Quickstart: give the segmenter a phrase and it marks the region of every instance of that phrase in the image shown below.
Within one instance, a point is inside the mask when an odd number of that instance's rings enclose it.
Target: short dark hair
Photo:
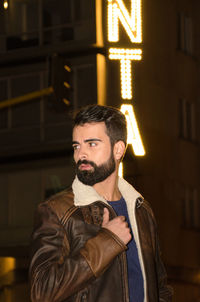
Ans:
[[[98,105],[94,104],[96,105],[90,105],[83,108],[77,113],[74,119],[74,127],[79,125],[83,125],[87,123],[92,123],[105,122],[107,135],[110,139],[111,144],[113,147],[115,143],[119,141],[123,141],[126,147],[127,141],[127,132],[126,119],[124,114],[118,109],[110,106],[106,106]]]

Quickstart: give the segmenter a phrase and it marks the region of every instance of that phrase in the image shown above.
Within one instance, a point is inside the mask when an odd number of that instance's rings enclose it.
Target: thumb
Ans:
[[[109,222],[109,212],[107,208],[104,208],[103,220],[102,225],[103,226]]]

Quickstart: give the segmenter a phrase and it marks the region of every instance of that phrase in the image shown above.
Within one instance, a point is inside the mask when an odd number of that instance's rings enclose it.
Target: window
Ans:
[[[193,53],[193,23],[192,18],[187,16],[183,13],[181,11],[178,16],[178,49],[183,51],[188,54],[192,55]]]
[[[198,198],[197,190],[193,188],[187,187],[186,186],[183,190],[182,203],[183,222],[183,226],[187,228],[191,228],[200,229],[200,201]]]
[[[14,0],[9,2],[8,8],[4,10],[1,16],[0,15],[2,25],[0,31],[0,50],[12,50],[19,48],[31,47],[45,44],[56,43],[62,41],[70,40],[74,38],[72,24],[72,0],[41,0],[37,1],[33,0],[25,1],[27,0]]]
[[[86,64],[85,65],[81,65],[77,67],[76,66],[75,75],[75,82],[76,88],[75,86],[76,91],[75,100],[74,99],[75,106],[87,106],[85,105],[96,103],[97,99],[96,82],[96,70],[94,66],[95,65]]]
[[[38,99],[34,99],[27,102],[21,103],[16,106],[12,106],[12,126],[15,128],[19,127],[23,127],[37,125],[40,123],[40,100]],[[39,90],[40,88],[40,79],[39,74],[35,73],[37,74],[29,75],[29,74],[18,77],[12,78],[11,81],[11,86],[12,96],[15,97],[23,95],[27,93],[33,92]]]
[[[94,10],[95,12],[94,2],[89,0],[83,0],[85,1],[79,0],[73,0],[73,4],[74,16],[75,21],[86,20],[88,20],[94,17]]]
[[[6,41],[6,45],[8,50],[24,47],[28,47],[37,45],[38,43],[39,16],[38,15],[38,6],[37,1],[32,0],[28,1],[25,1],[12,1],[8,7],[8,9],[4,12],[5,16],[4,15],[5,23],[5,32],[7,37]]]
[[[95,15],[95,1],[87,0],[38,0],[40,1],[32,0],[13,0],[8,2],[9,4],[7,9],[2,11],[0,18],[0,51],[6,52],[8,50],[13,50],[21,48],[25,48],[60,43],[71,40],[76,40],[93,39],[95,42],[95,36],[96,32],[95,27],[96,22]]]
[[[0,107],[0,130],[2,129],[13,128],[30,125],[34,124],[38,124],[40,122],[39,117],[40,119],[40,109],[39,102],[34,100],[34,101],[27,103],[22,102],[16,106],[10,107],[6,107],[2,109]],[[35,91],[40,89],[40,75],[36,73],[32,75],[28,74],[16,77],[10,77],[6,79],[0,81],[0,89],[1,93],[0,98],[0,102],[3,101]],[[9,120],[9,125],[8,123]]]
[[[62,41],[71,40],[74,38],[73,28],[71,23],[72,21],[72,1],[70,0],[43,0],[42,10],[43,34],[44,44],[55,43]]]
[[[32,144],[40,141],[40,127],[41,119],[40,112],[41,102],[39,98],[37,99],[30,100],[27,102],[19,102],[14,106],[6,107],[2,109],[0,107],[0,131],[1,151],[5,152],[6,148],[20,148],[20,146]],[[0,81],[0,88],[2,93],[0,98],[0,102],[12,98],[18,97],[36,91],[40,89],[40,71],[35,73],[29,73],[12,76],[6,78]]]
[[[195,118],[194,111],[195,113],[194,107],[194,103],[188,102],[188,101],[184,99],[180,99],[179,102],[179,133],[180,137],[185,139],[192,140],[192,141],[195,140]]]

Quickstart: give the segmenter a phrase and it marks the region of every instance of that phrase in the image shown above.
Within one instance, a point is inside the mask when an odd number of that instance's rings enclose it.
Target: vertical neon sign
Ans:
[[[107,0],[108,18],[108,41],[114,43],[119,42],[119,20],[124,28],[129,38],[131,43],[135,43],[140,44],[142,41],[142,29],[141,6],[141,0],[129,0],[131,5],[130,13],[127,9],[123,1],[121,0]],[[120,72],[121,94],[121,98],[124,100],[129,100],[133,99],[132,82],[132,69],[131,62],[135,60],[142,60],[142,49],[138,48],[123,48],[109,48],[109,60],[120,60]],[[141,156],[145,155],[145,151],[140,134],[133,108],[133,105],[129,104],[122,104],[121,110],[125,115],[127,120],[128,130],[128,138],[127,143],[132,145],[133,150],[136,156]]]

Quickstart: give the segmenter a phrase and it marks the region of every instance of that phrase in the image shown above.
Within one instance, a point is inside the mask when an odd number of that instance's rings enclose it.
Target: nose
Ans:
[[[86,147],[82,146],[81,145],[78,151],[77,158],[77,160],[85,160],[89,157],[88,156],[87,152]]]

